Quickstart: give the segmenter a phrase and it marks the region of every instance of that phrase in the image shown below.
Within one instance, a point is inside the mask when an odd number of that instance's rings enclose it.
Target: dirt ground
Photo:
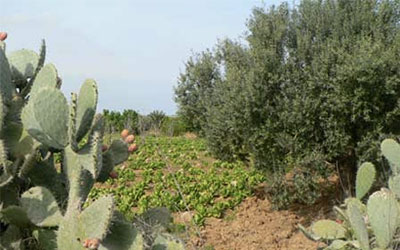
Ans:
[[[248,198],[244,201],[233,211],[229,211],[222,219],[210,218],[206,220],[206,225],[202,228],[198,228],[197,235],[193,233],[187,245],[187,249],[222,250],[264,250],[262,249],[274,250],[278,249],[293,250],[297,249],[314,250],[323,245],[309,240],[301,233],[297,229],[298,222],[307,227],[314,221],[318,219],[332,217],[332,207],[335,201],[332,197],[324,197],[316,204],[310,207],[297,205],[288,210],[278,211],[272,210],[269,202],[265,197],[257,196]],[[186,213],[182,216],[188,216]]]

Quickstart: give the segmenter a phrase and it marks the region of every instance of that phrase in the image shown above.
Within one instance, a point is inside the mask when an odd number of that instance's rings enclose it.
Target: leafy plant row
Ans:
[[[116,203],[120,210],[130,217],[154,207],[166,207],[175,212],[194,211],[193,222],[199,225],[203,224],[206,217],[221,217],[226,210],[235,207],[245,198],[253,194],[254,189],[264,180],[263,175],[254,170],[250,170],[246,165],[240,162],[231,163],[220,161],[215,161],[208,155],[204,141],[200,139],[189,139],[182,137],[162,137],[148,136],[142,143],[137,154],[131,156],[125,166],[117,169],[118,175],[117,179],[111,179],[91,191],[89,198],[96,198],[105,194],[113,194],[116,199]]]

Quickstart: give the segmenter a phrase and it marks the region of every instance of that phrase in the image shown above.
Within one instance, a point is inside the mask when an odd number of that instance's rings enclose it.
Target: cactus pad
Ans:
[[[124,219],[123,215],[118,212],[115,212],[110,230],[110,232],[102,242],[99,250],[104,249],[109,249],[132,250],[140,250],[144,249],[144,242],[143,237],[139,231],[133,227],[131,223],[130,223]]]
[[[346,230],[343,226],[339,224],[334,221],[328,220],[319,220],[313,224],[311,228],[311,232],[315,235],[323,239],[331,240],[335,239],[344,238],[345,236]]]
[[[366,162],[368,163],[363,163],[359,168],[357,172],[356,183],[356,197],[361,200],[368,192],[370,189],[375,179],[376,172],[375,169],[374,165],[372,163]]]
[[[396,174],[400,173],[400,146],[395,140],[391,139],[386,139],[381,143],[381,147],[382,153],[389,162],[393,173]]]
[[[109,227],[110,226],[113,213],[114,206],[114,202],[112,196],[105,196],[100,198],[93,203],[82,212],[79,216],[79,222],[84,234],[84,238],[97,238],[101,240],[105,237]]]
[[[46,58],[46,44],[44,38],[41,43],[41,45],[39,55],[38,65],[36,69],[36,73],[35,71],[36,75],[43,66]]]
[[[354,199],[350,199],[347,204],[347,211],[349,220],[352,227],[357,240],[360,243],[361,249],[365,250],[369,250],[370,249],[369,244],[369,238],[367,228],[364,220],[362,211],[358,202],[358,200]]]
[[[38,92],[37,98],[32,98],[24,108],[21,117],[24,125],[28,132],[36,139],[45,145],[59,149],[63,149],[68,143],[68,126],[67,128],[69,110],[66,99],[59,89],[53,89],[45,88]]]
[[[333,250],[346,249],[345,247],[349,245],[350,243],[348,241],[340,240],[335,240],[329,245],[329,249]]]
[[[44,88],[56,88],[57,86],[57,71],[54,65],[52,64],[47,64],[39,71],[35,79],[31,88],[31,92],[30,93],[31,97],[38,94],[39,91]]]
[[[77,130],[76,138],[78,142],[83,138],[90,128],[92,124],[93,118],[95,114],[97,104],[98,94],[96,82],[90,79],[85,81],[81,88],[78,96],[77,105],[76,126]]]
[[[23,80],[28,78],[32,78],[33,77],[39,62],[39,55],[35,52],[30,50],[24,49],[13,52],[14,53],[8,54],[8,58],[11,66],[11,70],[13,79]]]
[[[23,249],[23,247],[22,238],[19,230],[16,226],[12,225],[10,225],[0,238],[0,249],[14,250],[18,250]]]
[[[11,75],[10,66],[8,61],[5,55],[4,50],[0,49],[0,91],[2,95],[4,103],[10,101],[15,88],[11,81]]]
[[[114,165],[117,165],[121,163],[126,160],[129,156],[129,154],[126,143],[124,141],[120,140],[114,140],[110,146],[109,150],[107,151],[110,152],[113,156],[113,160]]]
[[[388,247],[392,239],[397,228],[399,215],[399,208],[398,203],[393,193],[386,189],[382,189],[381,191],[376,192],[370,196],[367,204],[367,208],[369,220],[372,228],[376,236],[376,240],[380,248],[385,249]]]
[[[5,208],[0,211],[0,216],[2,220],[8,223],[15,225],[19,227],[28,227],[32,225],[32,224],[27,215],[24,209],[18,206],[13,205],[6,208]]]
[[[47,229],[40,229],[33,231],[33,235],[36,239],[38,242],[40,246],[40,249],[47,250],[52,250],[57,249],[57,245],[56,236],[57,238],[56,232],[55,230]]]
[[[305,228],[300,224],[298,224],[298,228],[309,240],[316,241],[320,240],[321,238],[315,235],[314,235],[311,233]]]
[[[390,190],[395,194],[398,199],[400,199],[400,175],[394,175],[396,176],[391,176],[389,179],[388,185]]]
[[[34,187],[22,194],[21,201],[22,206],[25,210],[29,219],[33,223],[38,226],[49,227],[53,227],[57,226],[62,218],[62,216],[56,201],[51,192],[47,189],[43,187]]]

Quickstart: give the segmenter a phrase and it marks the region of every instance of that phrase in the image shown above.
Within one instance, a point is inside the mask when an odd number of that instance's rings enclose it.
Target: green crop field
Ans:
[[[183,137],[164,137],[148,136],[139,140],[140,145],[137,153],[132,155],[125,164],[117,168],[118,177],[96,186],[90,193],[89,198],[95,199],[105,194],[113,193],[120,211],[131,218],[137,213],[142,213],[149,208],[163,206],[175,212],[184,211],[195,211],[193,222],[199,225],[203,224],[205,217],[221,217],[226,209],[235,207],[245,198],[252,195],[254,188],[264,180],[263,175],[240,162],[230,163],[212,159],[206,149],[205,142],[201,139],[190,139]]]

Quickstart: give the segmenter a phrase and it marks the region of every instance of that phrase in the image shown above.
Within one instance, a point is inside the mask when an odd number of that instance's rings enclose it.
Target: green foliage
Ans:
[[[269,195],[269,200],[271,201],[273,208],[278,209],[287,209],[291,204],[296,203],[306,204],[310,205],[315,203],[318,198],[320,198],[321,194],[320,185],[319,187],[318,182],[319,176],[314,176],[308,172],[303,171],[299,170],[293,170],[290,176],[285,175],[283,171],[279,171],[274,172],[267,182],[269,184],[267,191]]]
[[[356,198],[348,198],[342,206],[347,210],[343,210],[337,207],[334,207],[337,214],[338,220],[341,224],[344,233],[339,235],[328,234],[330,237],[323,237],[320,233],[315,231],[313,227],[310,233],[304,227],[299,226],[300,230],[309,238],[316,241],[324,241],[328,245],[325,249],[361,249],[365,250],[374,249],[397,249],[399,238],[398,230],[400,227],[400,200],[396,196],[397,188],[400,184],[397,172],[392,171],[389,181],[389,189],[385,188],[375,192],[369,196],[366,205],[360,200],[368,192],[372,185],[373,178],[365,180],[368,184],[362,181],[358,181],[356,189],[361,191]],[[400,154],[400,148],[398,143],[391,139],[386,139],[381,143],[381,147],[384,155],[389,162],[397,166],[400,162],[392,157],[396,155]],[[358,173],[357,180],[361,179],[368,175],[375,176],[375,169],[373,163],[367,163],[362,164]],[[314,223],[323,226],[323,232],[327,231],[332,232],[332,225],[325,225],[325,220]]]
[[[166,115],[163,111],[159,110],[155,110],[148,114],[148,117],[150,121],[151,125],[150,124],[151,129],[156,130],[160,130],[162,124],[167,116]]]
[[[104,110],[103,111],[103,115],[105,122],[105,129],[107,133],[112,134],[110,133],[115,133],[119,131],[121,131],[125,128],[135,133],[136,134],[140,133],[139,132],[138,124],[139,116],[138,112],[128,109],[129,110],[124,110],[122,113],[117,111],[110,111],[106,109]]]
[[[194,59],[189,60],[175,90],[179,111],[185,118],[194,122],[193,126],[204,135],[213,154],[224,160],[244,159],[253,161],[257,167],[272,171],[290,170],[287,166],[288,157],[300,163],[311,153],[321,155],[315,163],[297,166],[305,169],[313,175],[320,174],[321,162],[338,166],[344,185],[352,191],[357,169],[357,160],[376,162],[380,158],[376,146],[382,138],[397,133],[400,110],[400,62],[397,56],[400,50],[399,5],[396,1],[368,1],[304,0],[291,9],[287,3],[269,9],[255,8],[247,23],[246,44],[229,40],[220,42],[214,50],[201,53]]]
[[[248,123],[249,102],[247,90],[248,86],[248,74],[251,67],[251,58],[249,57],[247,49],[241,47],[240,44],[230,41],[223,41],[219,46],[214,59],[219,63],[220,71],[225,70],[225,77],[218,80],[214,85],[214,87],[206,99],[206,121],[203,122],[203,133],[207,141],[208,146],[215,156],[223,160],[233,161],[238,159],[243,161],[248,157],[251,145],[245,143],[247,142],[253,131],[253,129]]]
[[[189,131],[188,127],[184,120],[179,116],[173,117],[175,116],[171,117],[167,116],[163,121],[161,127],[161,132],[163,135],[170,136],[178,136],[182,135],[186,132]]]
[[[182,134],[185,132],[189,131],[188,125],[184,119],[180,116],[176,117],[168,116],[162,111],[158,110],[153,111],[147,115],[142,115],[135,111],[131,110],[125,110],[121,113],[122,112],[115,111],[103,110],[103,115],[105,122],[105,129],[107,134],[113,134],[125,128],[137,135],[143,134],[143,133],[151,131],[160,132],[164,135],[175,136]]]
[[[179,107],[178,114],[182,116],[191,131],[200,131],[205,124],[206,118],[206,113],[209,99],[214,87],[219,80],[220,76],[220,72],[216,66],[216,62],[211,51],[206,51],[201,53],[192,55],[185,65],[185,71],[181,73],[178,80],[178,84],[175,89],[175,100]]]
[[[0,165],[0,249],[104,249],[144,249],[143,234],[147,233],[136,228],[115,210],[115,198],[111,196],[103,196],[89,204],[86,198],[96,182],[107,180],[116,165],[125,161],[129,157],[128,144],[121,139],[114,140],[108,148],[103,149],[103,139],[104,127],[102,115],[95,115],[97,103],[97,83],[93,80],[86,80],[78,95],[73,93],[70,105],[60,90],[61,81],[53,64],[44,65],[45,47],[44,41],[39,55],[29,50],[21,50],[10,54],[8,59],[5,55],[4,46],[0,46]],[[157,242],[157,246],[167,250],[170,244],[183,248],[183,244],[169,235],[160,234],[163,240]]]
[[[137,154],[131,156],[125,167],[118,169],[118,178],[109,180],[91,191],[89,197],[94,199],[105,194],[113,194],[116,198],[116,204],[120,211],[129,217],[134,217],[135,213],[142,213],[150,208],[159,207],[166,207],[172,211],[176,212],[189,210],[194,212],[191,220],[197,224],[203,224],[206,217],[221,217],[227,209],[235,207],[245,198],[251,195],[255,187],[265,179],[262,174],[249,168],[241,162],[230,163],[217,160],[213,161],[207,154],[205,143],[200,139],[189,139],[182,137],[165,137],[147,136],[143,141],[139,141],[140,147]]]

